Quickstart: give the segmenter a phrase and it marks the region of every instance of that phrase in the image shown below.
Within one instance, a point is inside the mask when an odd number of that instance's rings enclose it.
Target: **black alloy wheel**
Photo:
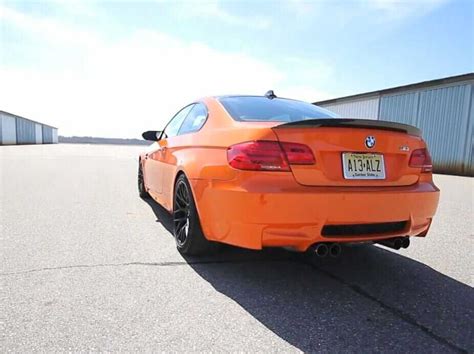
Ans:
[[[138,187],[139,195],[140,197],[145,199],[150,197],[149,193],[146,190],[145,184],[144,181],[142,166],[141,161],[139,161],[138,174]]]
[[[191,255],[196,256],[208,253],[215,248],[215,244],[206,239],[202,231],[198,214],[192,193],[189,183],[184,174],[180,174],[175,184],[173,210],[174,234],[178,251],[184,255]]]
[[[182,247],[186,241],[189,235],[190,215],[191,210],[190,205],[190,200],[189,191],[184,181],[180,180],[176,185],[175,198],[175,205],[173,214],[174,222],[174,227],[176,240],[178,247]]]

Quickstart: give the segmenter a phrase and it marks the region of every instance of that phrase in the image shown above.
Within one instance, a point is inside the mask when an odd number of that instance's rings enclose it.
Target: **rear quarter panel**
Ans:
[[[214,180],[221,181],[234,179],[237,171],[229,166],[227,159],[227,148],[234,144],[254,140],[276,140],[276,136],[271,128],[274,124],[264,123],[260,124],[235,122],[215,99],[206,99],[202,101],[208,109],[209,113],[208,119],[200,131],[173,137],[159,142],[160,146],[167,148],[165,163],[165,170],[163,181],[163,206],[170,211],[172,210],[174,186],[177,175],[181,172],[185,173],[186,177],[191,180]]]

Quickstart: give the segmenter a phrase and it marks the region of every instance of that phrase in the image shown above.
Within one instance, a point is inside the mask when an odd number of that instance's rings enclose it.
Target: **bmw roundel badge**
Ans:
[[[365,140],[365,144],[367,148],[373,148],[375,146],[376,140],[374,136],[367,136]]]

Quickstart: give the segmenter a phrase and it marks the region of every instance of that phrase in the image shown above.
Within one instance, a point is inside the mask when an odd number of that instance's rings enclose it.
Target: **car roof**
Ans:
[[[252,97],[265,98],[270,99],[264,95],[253,95],[237,94],[234,94],[230,95],[226,95],[210,96],[215,99],[226,98],[241,98]],[[281,99],[307,103],[310,103],[305,101],[289,98],[276,96],[277,97],[271,99]]]

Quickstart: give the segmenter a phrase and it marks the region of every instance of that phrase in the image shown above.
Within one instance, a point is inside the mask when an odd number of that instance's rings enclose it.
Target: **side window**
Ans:
[[[178,134],[180,135],[195,132],[201,129],[206,121],[208,116],[208,112],[206,106],[201,103],[196,103],[190,113],[187,116],[182,124]]]
[[[192,104],[187,106],[178,112],[171,120],[167,125],[164,130],[164,135],[165,133],[166,138],[172,137],[177,135],[180,128],[184,120],[188,114],[194,106],[194,104]]]

